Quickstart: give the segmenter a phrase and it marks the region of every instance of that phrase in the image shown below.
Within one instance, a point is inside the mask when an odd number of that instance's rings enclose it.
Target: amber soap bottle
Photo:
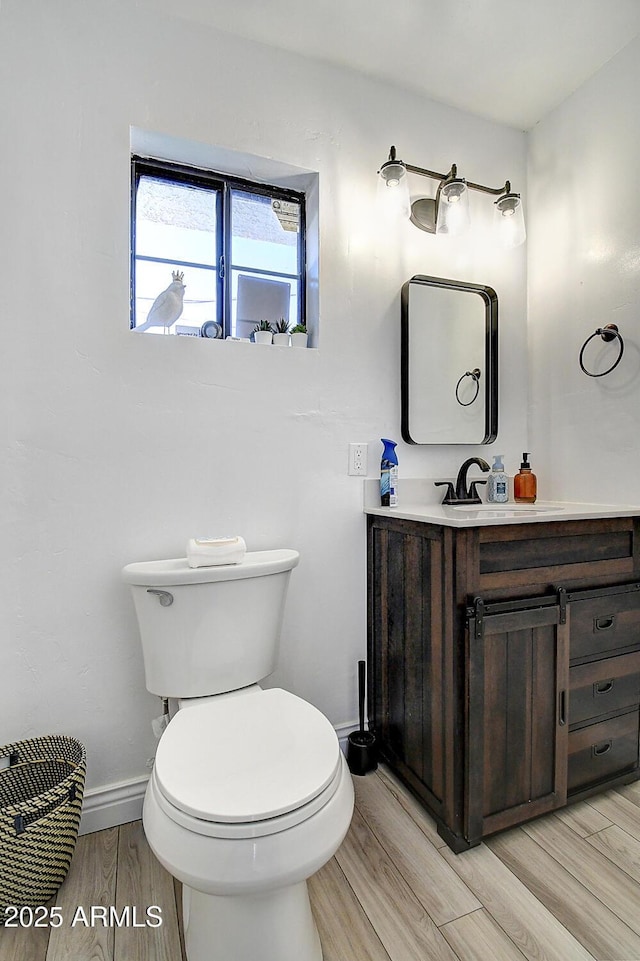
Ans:
[[[537,491],[537,480],[536,475],[532,472],[529,460],[530,454],[525,451],[519,472],[514,476],[514,498],[516,502],[533,503],[536,501]]]

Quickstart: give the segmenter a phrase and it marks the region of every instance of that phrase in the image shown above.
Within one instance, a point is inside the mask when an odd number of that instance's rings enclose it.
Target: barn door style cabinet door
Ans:
[[[466,719],[467,765],[467,793],[466,838],[470,844],[477,843],[482,837],[565,805],[567,796],[569,657],[569,630],[564,609],[557,604],[536,606],[535,602],[487,605],[478,597],[468,611],[467,644],[467,712]]]
[[[439,833],[456,853],[462,852],[490,835],[607,788],[639,778],[640,632],[640,528],[637,517],[460,529],[405,519],[368,516],[368,596],[369,722],[378,737],[382,757],[436,818]]]

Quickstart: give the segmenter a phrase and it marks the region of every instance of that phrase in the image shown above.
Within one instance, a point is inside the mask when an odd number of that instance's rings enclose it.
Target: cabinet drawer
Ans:
[[[609,652],[636,646],[640,648],[640,592],[632,591],[624,593],[603,594],[602,596],[581,600],[571,600],[571,620],[570,653],[571,660],[603,655]]]
[[[570,668],[569,724],[573,724],[626,708],[637,707],[640,702],[640,651],[628,654],[599,660]]]
[[[638,710],[569,733],[568,791],[571,792],[614,775],[636,765],[638,761]]]

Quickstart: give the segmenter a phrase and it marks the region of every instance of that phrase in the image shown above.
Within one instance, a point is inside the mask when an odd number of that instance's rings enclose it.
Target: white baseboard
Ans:
[[[89,790],[84,794],[82,816],[79,833],[88,834],[140,819],[142,815],[142,808],[148,777],[144,776],[132,780]]]
[[[148,775],[131,780],[88,790],[84,796],[82,817],[79,831],[80,835],[91,833],[141,819],[144,796],[148,780]],[[339,725],[335,727],[342,751],[346,753],[348,735],[359,726],[355,722]]]

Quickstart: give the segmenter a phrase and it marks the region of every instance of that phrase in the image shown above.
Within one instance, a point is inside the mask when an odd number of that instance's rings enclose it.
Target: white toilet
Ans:
[[[141,634],[147,689],[160,696],[177,699],[178,709],[161,737],[144,802],[143,821],[148,843],[163,866],[183,883],[185,942],[188,961],[322,961],[322,950],[310,907],[306,880],[333,856],[348,830],[353,810],[353,785],[332,724],[313,706],[283,689],[261,689],[257,682],[274,671],[288,582],[300,555],[291,549],[246,553],[241,564],[191,569],[186,558],[130,564],[123,569],[123,578],[131,587]]]

